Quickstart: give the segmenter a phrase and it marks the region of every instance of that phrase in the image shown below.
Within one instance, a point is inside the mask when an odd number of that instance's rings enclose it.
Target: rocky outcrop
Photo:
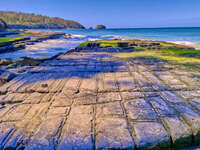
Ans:
[[[0,81],[3,82],[8,82],[17,76],[16,75],[15,73],[14,73],[1,68],[0,69]]]
[[[5,21],[1,19],[0,20],[0,31],[4,31],[7,27],[7,25]]]
[[[106,29],[106,26],[104,25],[98,25],[97,24],[96,29]]]
[[[0,149],[9,150],[23,149],[28,150],[93,150],[111,149],[120,150],[124,149],[139,150],[167,150],[172,149],[176,150],[193,145],[199,145],[200,141],[200,91],[200,87],[199,72],[195,72],[187,71],[177,64],[172,64],[168,62],[159,61],[153,58],[127,59],[123,59],[116,57],[116,53],[105,51],[101,53],[101,49],[93,48],[95,49],[86,49],[77,54],[77,51],[61,55],[55,59],[50,61],[46,61],[38,66],[29,68],[26,73],[20,75],[0,88],[0,114],[1,118],[0,129]],[[123,49],[112,49],[121,53]]]

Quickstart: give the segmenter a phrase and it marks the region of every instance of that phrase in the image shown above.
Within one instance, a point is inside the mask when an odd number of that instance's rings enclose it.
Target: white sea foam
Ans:
[[[72,34],[71,37],[74,38],[83,38],[88,37],[84,35]]]
[[[102,40],[100,38],[88,38],[88,41],[93,41]]]
[[[200,42],[196,42],[184,41],[177,41],[173,42],[173,40],[171,43],[179,44],[192,47],[196,49],[196,50],[200,50]]]

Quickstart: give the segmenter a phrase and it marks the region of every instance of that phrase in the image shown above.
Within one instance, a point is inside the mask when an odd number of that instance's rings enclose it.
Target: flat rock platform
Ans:
[[[46,61],[38,66],[31,68],[26,72],[0,87],[0,150],[8,150],[12,149],[21,150],[104,150],[110,149],[115,150],[168,150],[179,149],[200,144],[200,72],[189,71],[178,65],[155,59],[119,59],[115,54],[119,52],[128,51],[121,49],[96,49],[94,48],[66,53],[53,60]]]

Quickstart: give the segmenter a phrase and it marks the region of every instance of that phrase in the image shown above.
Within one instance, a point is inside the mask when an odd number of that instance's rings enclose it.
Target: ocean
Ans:
[[[84,41],[91,41],[103,39],[117,39],[128,40],[133,39],[148,40],[152,40],[165,41],[183,44],[194,47],[198,50],[200,50],[200,28],[136,28],[132,29],[113,29],[97,30],[93,29],[87,30],[69,30],[65,29],[53,30],[46,30],[44,31],[61,32],[72,35],[72,39],[64,39],[50,40],[35,44],[35,45],[28,46],[24,49],[14,52],[2,54],[0,55],[0,59],[7,58],[18,59],[25,56],[36,58],[45,57],[51,57],[59,53],[62,53],[67,51],[72,48],[74,48]]]
[[[49,30],[52,31],[58,31],[75,35],[80,35],[80,37],[90,39],[110,39],[114,38],[127,39],[133,39],[152,40],[171,41],[184,41],[199,42],[200,40],[200,28],[136,28],[132,29],[116,29],[96,30]]]

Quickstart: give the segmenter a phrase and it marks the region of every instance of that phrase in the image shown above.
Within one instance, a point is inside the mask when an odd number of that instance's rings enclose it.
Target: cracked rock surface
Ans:
[[[34,67],[27,72],[18,76],[9,82],[0,87],[0,150],[6,149],[45,150],[90,150],[113,149],[137,149],[158,150],[179,149],[200,144],[200,73],[190,71],[180,68],[176,65],[161,61],[151,60],[122,60],[114,56],[115,52],[124,51],[117,49],[113,49],[109,51],[98,51],[98,49],[91,49],[64,54],[53,60],[47,61],[38,66]]]

